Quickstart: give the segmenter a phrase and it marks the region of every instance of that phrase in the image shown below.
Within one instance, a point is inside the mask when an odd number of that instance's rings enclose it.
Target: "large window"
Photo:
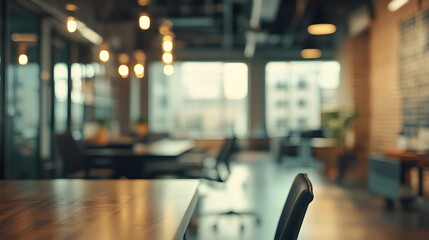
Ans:
[[[332,61],[316,61],[306,62],[303,61],[299,62],[271,62],[266,65],[266,123],[269,136],[284,136],[293,130],[307,130],[320,128],[321,122],[321,112],[322,108],[330,108],[337,103],[336,89],[339,84],[339,75],[340,67],[338,62]]]
[[[174,64],[174,74],[168,77],[163,74],[161,63],[153,63],[150,67],[149,77],[150,81],[150,104],[149,121],[151,132],[167,132],[178,137],[209,138],[220,138],[233,135],[240,136],[246,135],[248,129],[247,104],[248,82],[248,68],[246,64],[242,63],[202,62],[179,62]]]

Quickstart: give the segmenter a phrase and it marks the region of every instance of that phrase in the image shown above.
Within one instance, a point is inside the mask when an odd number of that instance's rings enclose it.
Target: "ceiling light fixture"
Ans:
[[[24,53],[23,53],[19,55],[18,58],[18,63],[21,65],[26,65],[28,62],[28,56]]]
[[[99,54],[99,59],[103,62],[107,62],[109,59],[110,55],[108,51],[104,49],[105,50],[101,50]]]
[[[312,35],[326,35],[335,33],[337,29],[338,28],[334,25],[329,17],[330,16],[326,11],[326,5],[324,5],[321,1],[316,7],[318,8],[313,16],[311,23],[307,28],[308,33]]]
[[[165,75],[170,76],[174,73],[174,69],[173,65],[164,65],[163,70]]]
[[[300,54],[302,58],[307,59],[316,59],[321,57],[322,55],[322,51],[320,49],[314,48],[309,48],[301,50],[301,54]]]
[[[127,78],[129,74],[129,69],[127,65],[123,64],[118,67],[118,71],[119,75],[123,78]]]
[[[66,22],[66,24],[68,32],[73,33],[77,30],[77,22],[75,16],[75,12],[76,12],[78,8],[76,4],[71,0],[72,2],[67,3],[65,6],[66,11],[68,12],[68,16]]]
[[[144,68],[143,64],[137,63],[136,65],[135,63],[134,70],[135,74],[137,78],[143,78],[144,76]]]
[[[119,75],[123,78],[127,78],[129,74],[129,69],[127,65],[129,61],[129,56],[127,54],[123,53],[121,53],[120,55],[119,53],[118,61],[120,66],[118,67],[118,71]]]
[[[68,16],[67,21],[67,30],[71,33],[75,32],[77,29],[77,23],[75,17],[71,16]]]
[[[139,0],[137,1],[139,5],[145,7],[143,6],[147,6],[150,2],[150,0]]]
[[[389,11],[394,12],[401,8],[404,5],[410,1],[408,0],[391,0],[388,5],[387,7]]]
[[[171,40],[166,40],[168,41],[163,41],[163,51],[166,52],[171,52],[173,48],[173,44]]]
[[[173,60],[173,55],[170,53],[168,52],[163,54],[162,59],[165,65],[166,64],[171,64]]]
[[[312,35],[326,35],[335,33],[337,29],[335,25],[334,24],[326,23],[320,23],[316,24],[313,24],[309,26],[308,25],[307,31]]]
[[[110,54],[108,50],[108,44],[106,43],[102,43],[100,47],[99,58],[101,62],[107,62],[109,60],[110,56]]]
[[[18,45],[18,63],[21,65],[25,65],[27,64],[29,59],[28,60],[27,51],[27,45],[23,43],[22,43]]]
[[[69,3],[65,5],[65,9],[68,11],[72,12],[77,11],[78,8],[76,4],[70,3]]]
[[[139,18],[139,25],[142,30],[146,30],[150,28],[151,21],[149,15],[146,13],[142,13]]]

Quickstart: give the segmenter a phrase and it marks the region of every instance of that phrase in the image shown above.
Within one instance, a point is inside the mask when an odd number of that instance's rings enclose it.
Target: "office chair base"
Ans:
[[[255,220],[256,225],[260,225],[261,221],[261,219],[258,214],[257,214],[253,212],[236,212],[231,210],[231,211],[224,212],[210,213],[206,213],[202,215],[205,216],[216,216],[219,218],[220,216],[227,215],[234,215],[240,217],[240,230],[242,233],[245,229],[245,226],[243,222],[243,217],[246,216],[252,216],[256,219]],[[218,229],[218,225],[216,222],[212,227],[214,231],[217,231]],[[215,220],[218,221],[218,220],[219,219]]]

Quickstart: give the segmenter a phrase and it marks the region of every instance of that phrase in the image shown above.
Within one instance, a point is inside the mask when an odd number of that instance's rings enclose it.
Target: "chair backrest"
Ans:
[[[218,180],[222,182],[224,182],[228,179],[231,172],[230,165],[230,158],[236,143],[236,137],[234,137],[229,139],[225,139],[218,156],[217,155],[216,162],[216,168],[218,176]]]
[[[82,149],[78,146],[77,142],[73,139],[71,133],[66,133],[62,134],[53,134],[53,138],[57,147],[58,152],[62,160],[63,169],[63,173],[66,178],[69,175],[78,171],[83,170],[84,166],[84,157],[82,154]]]
[[[293,240],[297,239],[303,220],[309,204],[314,198],[313,192],[312,185],[306,174],[299,173],[296,177],[294,181],[290,190],[281,215],[277,228],[274,240]]]

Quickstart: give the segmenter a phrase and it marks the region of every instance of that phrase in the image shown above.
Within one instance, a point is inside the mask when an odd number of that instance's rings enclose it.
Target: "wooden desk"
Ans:
[[[399,161],[403,167],[403,169],[407,170],[407,171],[412,167],[417,167],[418,171],[418,194],[423,197],[423,168],[428,167],[429,167],[429,155],[423,154],[419,154],[414,151],[391,150],[384,152],[385,156],[386,156],[393,160]]]
[[[140,178],[142,177],[141,173],[144,168],[145,162],[157,160],[173,160],[182,154],[188,151],[194,147],[194,141],[188,140],[178,140],[164,139],[148,145],[142,144],[135,144],[133,148],[127,149],[106,148],[94,149],[89,149],[85,151],[86,160],[85,167],[85,173],[87,177],[92,166],[92,162],[96,159],[104,158],[113,160],[113,167],[115,171],[115,177],[126,176],[130,178]]]
[[[182,239],[185,233],[198,199],[198,180],[46,180],[34,181],[0,181],[0,239],[142,239],[159,240]]]

